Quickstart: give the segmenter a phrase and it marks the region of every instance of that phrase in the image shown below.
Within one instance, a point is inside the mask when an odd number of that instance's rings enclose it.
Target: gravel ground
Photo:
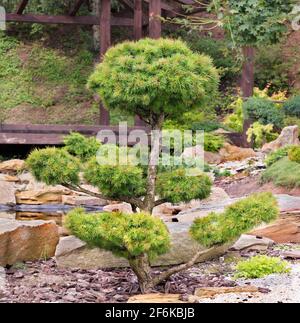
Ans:
[[[251,294],[246,293],[240,294],[234,294],[220,295],[212,299],[203,299],[198,303],[300,303],[300,264],[293,264],[291,273],[287,275],[271,275],[267,277],[261,279],[249,280],[240,280],[236,282],[240,285],[249,285],[253,286],[262,287],[270,290],[270,293],[262,294],[263,293]]]
[[[55,261],[52,259],[47,261],[27,262],[5,270],[0,268],[0,303],[124,303],[132,296],[139,294],[139,290],[135,275],[130,269],[114,270],[99,270],[61,269],[57,267]],[[219,295],[212,299],[202,299],[200,303],[290,303],[295,302],[300,303],[300,262],[291,262],[292,272],[287,275],[272,275],[262,279],[250,280],[239,280],[235,281],[231,279],[234,272],[234,265],[237,259],[250,257],[255,255],[259,252],[244,252],[240,253],[230,253],[216,260],[197,265],[185,272],[175,275],[167,282],[157,287],[153,292],[177,294],[182,294],[182,300],[187,300],[189,295],[193,295],[196,288],[203,287],[228,287],[249,285],[258,287],[267,292],[254,294],[233,294]],[[280,245],[272,248],[265,253],[271,256],[281,256],[286,250],[299,250],[299,245]],[[159,272],[154,270],[154,274]]]

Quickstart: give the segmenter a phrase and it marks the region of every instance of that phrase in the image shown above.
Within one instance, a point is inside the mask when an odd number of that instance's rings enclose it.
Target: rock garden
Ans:
[[[203,31],[194,31],[191,25],[202,26],[202,15],[194,21],[187,14],[185,26],[190,32],[180,34],[181,27],[165,31],[165,37],[154,37],[132,41],[121,41],[108,49],[94,69],[85,75],[82,70],[72,73],[69,80],[81,75],[82,79],[63,92],[76,91],[77,100],[99,100],[118,122],[135,117],[142,125],[123,135],[121,127],[111,127],[96,136],[74,131],[63,136],[61,145],[31,145],[21,154],[14,156],[1,149],[0,164],[0,303],[175,303],[188,304],[211,303],[300,303],[300,143],[299,139],[300,103],[297,89],[281,80],[273,83],[260,71],[260,77],[254,75],[254,54],[263,44],[278,45],[288,31],[285,23],[293,4],[278,1],[258,6],[241,2],[240,7],[229,1],[225,5],[217,0],[216,18],[221,7],[227,19],[216,25],[222,32],[222,40],[235,39],[235,48],[228,46],[230,53],[225,65],[225,52],[220,50],[221,57],[215,57],[216,47],[207,52],[193,47]],[[17,37],[18,31],[12,31],[13,36],[6,32],[0,35],[0,53],[7,61],[12,54],[19,55],[19,47],[11,42],[11,37]],[[254,10],[266,20],[262,25],[250,19],[251,27],[246,28],[237,16]],[[57,74],[44,66],[49,78],[44,87],[52,85],[68,71]],[[169,18],[154,19],[161,27],[162,21],[182,25],[185,20]],[[29,69],[31,56],[22,55],[24,62],[15,69]],[[36,72],[26,80],[43,79],[45,74]],[[236,72],[231,54],[241,63]],[[271,16],[274,30],[266,30],[265,23],[270,23]],[[53,61],[44,53],[43,59],[53,67]],[[11,68],[2,65],[8,80]],[[114,5],[113,12],[121,12],[125,8]],[[241,73],[241,87],[233,87]],[[0,93],[0,113],[2,100],[9,103]],[[150,35],[154,24],[150,15]],[[78,91],[85,86],[87,93]],[[89,60],[87,48],[85,59]]]

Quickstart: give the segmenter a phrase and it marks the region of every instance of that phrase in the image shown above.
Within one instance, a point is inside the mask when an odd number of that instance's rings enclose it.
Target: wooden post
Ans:
[[[149,34],[150,38],[152,38],[157,39],[161,37],[161,32],[162,28],[160,19],[162,10],[161,5],[161,0],[150,0],[149,5]]]
[[[254,79],[255,57],[255,49],[252,47],[244,47],[243,50],[244,61],[242,73],[241,88],[243,98],[246,99],[254,95]],[[253,143],[249,143],[247,140],[247,132],[248,130],[251,126],[252,122],[252,120],[247,118],[247,115],[245,119],[244,117],[243,132],[243,146],[247,147],[252,146],[253,146]]]
[[[134,38],[136,41],[142,38],[143,34],[143,7],[142,9],[143,1],[141,0],[134,0]],[[143,120],[141,120],[139,116],[136,116],[135,119],[135,126],[145,126],[145,124]]]
[[[134,0],[134,36],[135,40],[138,40],[142,38],[143,34],[143,17],[142,0]]]
[[[101,2],[100,23],[100,51],[101,59],[102,61],[103,57],[111,45],[111,0],[102,0]],[[103,125],[109,125],[110,123],[110,116],[109,111],[106,110],[102,103],[100,105],[100,124]]]

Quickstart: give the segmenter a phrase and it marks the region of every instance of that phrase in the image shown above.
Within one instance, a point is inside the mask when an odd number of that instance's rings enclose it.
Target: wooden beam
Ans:
[[[135,40],[138,40],[142,38],[143,36],[143,0],[134,0],[134,36]],[[145,126],[145,123],[141,120],[139,116],[136,116],[135,119],[135,126]]]
[[[76,16],[76,15],[80,8],[86,0],[77,0],[75,4],[74,9],[73,7],[69,13],[70,16]]]
[[[22,0],[18,6],[16,12],[16,14],[21,15],[22,15],[27,5],[29,0]]]
[[[161,23],[161,18],[160,20],[162,8],[161,7],[161,0],[149,0],[149,34],[150,38],[152,38],[157,39],[161,37],[161,28],[162,30]]]
[[[142,38],[143,34],[143,15],[142,0],[134,0],[134,36],[135,40],[138,40]]]
[[[83,16],[73,17],[65,15],[55,16],[30,14],[22,15],[11,13],[6,13],[6,21],[9,22],[35,23],[42,24],[55,24],[78,25],[100,25],[101,19],[103,19],[98,17],[92,16]],[[132,27],[134,24],[134,20],[130,18],[116,17],[111,17],[111,26],[125,26]]]
[[[111,45],[111,0],[103,0],[101,1],[100,24],[100,59],[102,60],[105,54]],[[110,123],[110,116],[109,111],[107,111],[102,103],[100,105],[100,124],[103,125],[109,125]]]

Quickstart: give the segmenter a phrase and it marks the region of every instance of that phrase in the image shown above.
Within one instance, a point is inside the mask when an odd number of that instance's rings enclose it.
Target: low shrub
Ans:
[[[217,135],[210,133],[205,133],[204,136],[204,150],[208,152],[217,152],[224,146],[225,140],[223,136]]]
[[[244,114],[249,118],[254,121],[258,121],[260,124],[265,125],[272,124],[275,128],[279,129],[283,127],[284,123],[284,114],[273,102],[268,99],[256,97],[252,97],[247,100],[244,104]]]
[[[232,103],[231,104],[228,109],[233,111],[233,113],[228,115],[224,120],[224,124],[231,129],[239,133],[241,133],[243,130],[244,113],[243,112],[243,99],[239,97]]]
[[[26,161],[27,166],[31,171],[34,176],[38,181],[46,183],[47,185],[51,185],[78,184],[79,182],[80,163],[78,159],[70,154],[66,151],[62,149],[53,148],[40,149],[42,150],[37,149],[32,152],[29,156]]]
[[[193,238],[202,245],[206,247],[210,247],[216,245],[221,245],[227,242],[232,241],[244,233],[264,222],[269,223],[278,217],[279,211],[277,202],[274,196],[270,193],[262,193],[258,194],[255,194],[232,205],[226,208],[222,214],[212,213],[205,217],[196,219],[193,224],[190,231]]]
[[[275,151],[270,153],[265,160],[266,165],[269,167],[273,165],[276,162],[283,158],[288,156],[288,153],[292,146],[287,146],[282,148],[281,148]]]
[[[212,184],[210,179],[207,175],[203,174],[198,176],[188,176],[185,169],[179,169],[175,171],[168,173],[169,172],[163,173],[158,176],[156,189],[158,194],[161,198],[166,200],[172,203],[187,202],[196,199],[203,199],[208,198],[211,192]]]
[[[273,274],[284,274],[290,272],[290,268],[288,262],[282,260],[282,259],[275,257],[270,257],[263,255],[259,255],[251,258],[247,260],[239,262],[236,267],[236,273],[235,277],[238,278],[252,279],[261,278]]]
[[[247,139],[249,143],[254,142],[254,147],[257,148],[261,148],[265,143],[273,141],[278,138],[278,134],[273,132],[273,125],[269,124],[270,125],[263,125],[258,122],[256,122],[252,124],[252,126],[248,129],[247,134],[248,138]]]
[[[192,124],[191,130],[196,131],[202,131],[200,130],[207,132],[212,132],[221,128],[226,130],[227,127],[224,127],[224,125],[216,121],[204,121],[202,122],[196,122]]]
[[[300,187],[300,164],[296,162],[290,161],[288,157],[285,157],[274,163],[263,172],[261,178],[261,183],[273,182],[277,186],[282,186],[291,189],[295,188]]]
[[[290,98],[283,106],[283,107],[285,114],[289,116],[294,117],[300,118],[300,95]]]
[[[284,120],[284,125],[285,127],[289,126],[293,126],[297,125],[299,128],[300,130],[300,118],[289,116],[287,116]]]
[[[289,151],[288,154],[290,161],[300,163],[300,146],[295,146],[291,148],[290,149]]]
[[[70,135],[65,137],[64,140],[65,148],[70,154],[75,156],[79,158],[83,161],[86,161],[92,157],[96,156],[97,152],[99,149],[101,145],[99,141],[94,137],[88,138],[84,136],[79,133],[71,133]]]

